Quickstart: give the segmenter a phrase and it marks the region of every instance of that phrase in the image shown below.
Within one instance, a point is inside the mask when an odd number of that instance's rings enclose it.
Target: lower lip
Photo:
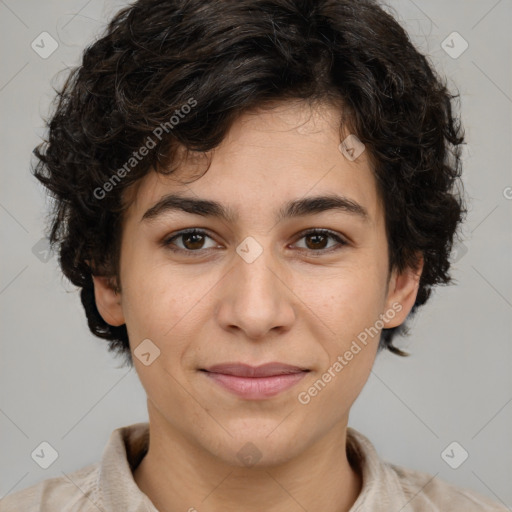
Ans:
[[[226,389],[241,397],[248,399],[263,399],[274,396],[292,387],[304,377],[307,372],[302,371],[297,373],[279,375],[264,377],[242,377],[217,373],[205,372],[207,376]]]

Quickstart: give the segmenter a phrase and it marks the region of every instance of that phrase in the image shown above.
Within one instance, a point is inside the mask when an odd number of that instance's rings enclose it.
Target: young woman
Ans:
[[[135,367],[147,395],[149,422],[114,430],[100,462],[65,477],[51,479],[6,497],[0,510],[213,512],[482,511],[506,510],[486,498],[428,475],[383,462],[366,437],[348,426],[350,409],[366,382],[379,349],[403,353],[392,344],[410,315],[426,302],[433,286],[449,282],[449,256],[455,232],[466,211],[457,193],[463,132],[450,103],[454,97],[393,18],[372,0],[140,0],[116,14],[103,37],[89,47],[63,89],[49,127],[48,141],[38,147],[35,174],[55,199],[50,238],[59,249],[62,272],[79,288],[91,331]]]

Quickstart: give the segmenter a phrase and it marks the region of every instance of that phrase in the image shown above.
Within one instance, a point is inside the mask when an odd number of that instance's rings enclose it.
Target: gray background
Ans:
[[[383,458],[400,465],[425,471],[455,484],[470,488],[512,507],[512,325],[512,284],[511,65],[512,0],[436,1],[403,0],[390,2],[415,43],[449,79],[449,86],[461,92],[461,105],[468,143],[464,153],[466,191],[472,203],[453,269],[454,286],[440,288],[412,324],[412,335],[400,344],[413,355],[405,360],[388,353],[380,354],[368,383],[353,409],[350,425],[371,438]],[[2,164],[0,198],[0,322],[0,497],[47,478],[65,474],[98,460],[112,429],[147,419],[145,396],[134,371],[123,367],[106,350],[103,342],[90,335],[77,292],[59,273],[55,255],[46,262],[38,244],[43,234],[45,195],[28,171],[32,149],[38,142],[53,93],[50,84],[59,85],[64,75],[56,73],[77,64],[81,49],[99,33],[107,19],[125,3],[100,0],[0,1],[1,66],[0,87]],[[44,471],[31,459],[31,452],[44,440],[60,453],[56,462]],[[470,454],[458,469],[449,468],[440,454],[454,440]],[[468,42],[469,48],[456,59],[448,55],[440,44],[455,30]],[[30,46],[45,30],[60,44],[55,52],[44,60]],[[461,41],[449,42],[458,51]]]

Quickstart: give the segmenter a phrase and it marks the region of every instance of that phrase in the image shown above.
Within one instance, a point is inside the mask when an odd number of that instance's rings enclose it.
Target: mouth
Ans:
[[[200,370],[210,379],[226,390],[242,398],[255,400],[268,398],[276,395],[290,388],[300,381],[310,370],[306,368],[280,363],[273,362],[254,367],[243,363],[228,363],[216,365]]]

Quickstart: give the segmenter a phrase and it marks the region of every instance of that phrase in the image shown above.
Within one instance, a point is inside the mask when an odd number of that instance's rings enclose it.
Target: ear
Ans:
[[[115,283],[111,277],[99,276],[92,275],[94,287],[95,299],[97,308],[104,321],[110,325],[115,326],[122,326],[125,322],[121,302],[121,295],[115,290]]]
[[[419,284],[424,264],[424,260],[421,254],[416,268],[409,267],[400,273],[394,269],[389,280],[385,311],[393,310],[396,313],[393,318],[387,319],[387,315],[384,315],[385,328],[393,328],[403,323],[415,303],[419,287]]]

